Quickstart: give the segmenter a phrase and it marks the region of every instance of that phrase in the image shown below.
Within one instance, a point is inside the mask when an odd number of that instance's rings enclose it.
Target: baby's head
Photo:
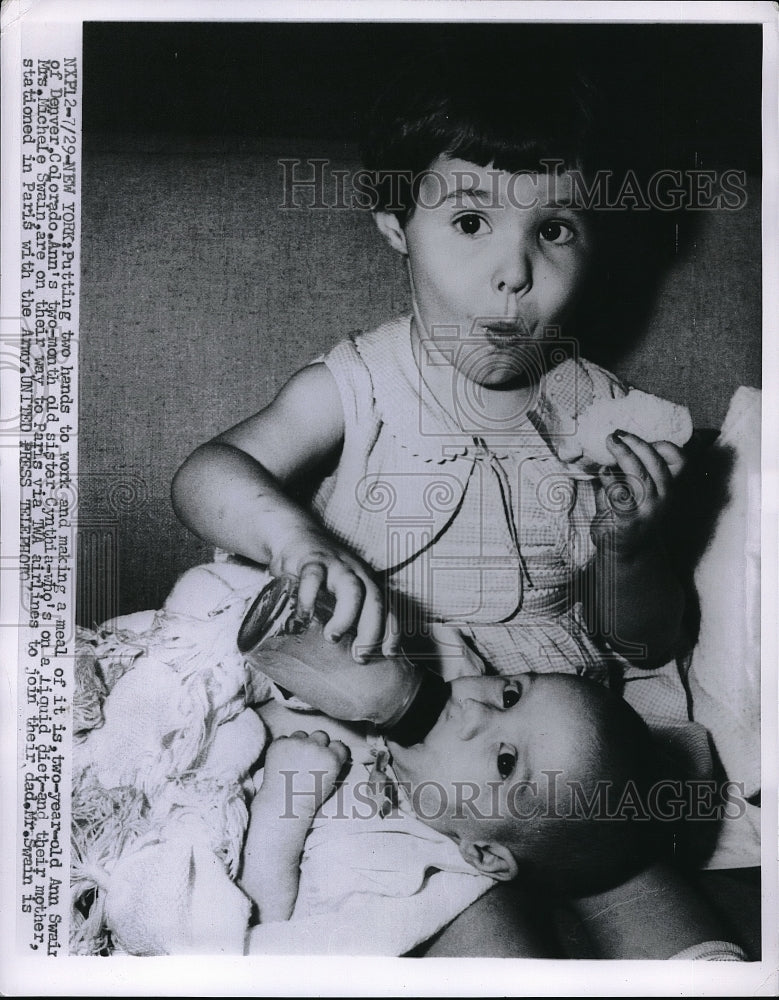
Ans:
[[[478,870],[504,881],[525,869],[556,890],[583,891],[622,879],[649,857],[653,824],[646,819],[644,798],[652,768],[651,742],[646,726],[626,703],[601,686],[572,676],[528,674],[510,678],[494,676],[465,677],[452,681],[452,696],[425,741],[409,748],[391,746],[398,776],[409,788],[413,808],[421,820],[455,840],[464,858]]]

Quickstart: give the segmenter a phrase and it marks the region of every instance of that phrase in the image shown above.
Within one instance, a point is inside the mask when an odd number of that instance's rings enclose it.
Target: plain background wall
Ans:
[[[85,30],[85,121],[83,182],[80,387],[80,621],[90,626],[114,614],[159,606],[179,572],[209,557],[209,550],[179,525],[169,505],[169,485],[176,468],[194,446],[267,403],[290,373],[350,331],[370,328],[410,304],[401,260],[382,244],[367,212],[283,210],[279,157],[329,157],[335,169],[356,167],[355,116],[401,34],[421,46],[431,28],[390,26],[252,26],[237,34],[236,26],[94,25]],[[611,351],[613,368],[637,386],[688,404],[698,426],[718,427],[735,387],[760,384],[759,31],[727,26],[698,28],[695,73],[689,66],[691,34],[634,26],[614,32],[565,33],[566,44],[585,46],[592,60],[611,54],[610,79],[618,92],[630,94],[621,108],[634,140],[659,151],[667,166],[743,169],[751,175],[748,201],[742,210],[687,213],[659,220],[649,249],[626,245],[623,254],[653,273],[650,291],[640,300],[628,286],[609,304],[621,351]]]

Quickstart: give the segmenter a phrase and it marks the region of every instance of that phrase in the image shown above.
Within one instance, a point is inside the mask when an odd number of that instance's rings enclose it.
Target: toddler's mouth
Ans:
[[[491,320],[482,325],[488,342],[495,346],[509,345],[528,338],[529,332],[524,322],[520,319],[513,320],[507,319],[505,320]]]
[[[528,333],[525,323],[520,318],[514,319],[491,320],[483,325],[488,330],[493,332],[519,335]]]

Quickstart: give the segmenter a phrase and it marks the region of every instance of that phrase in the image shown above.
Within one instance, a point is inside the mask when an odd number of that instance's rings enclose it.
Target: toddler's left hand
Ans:
[[[683,469],[685,461],[682,451],[675,445],[666,441],[650,443],[631,433],[616,431],[607,438],[607,447],[615,459],[615,465],[602,470],[600,474],[601,487],[596,493],[597,512],[591,528],[591,536],[598,549],[612,551],[619,558],[628,558],[636,554],[648,543],[659,517],[669,498],[674,480]]]

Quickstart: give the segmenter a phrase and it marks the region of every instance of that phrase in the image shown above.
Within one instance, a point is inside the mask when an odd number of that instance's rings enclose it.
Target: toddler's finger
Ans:
[[[657,485],[645,463],[647,459],[651,461],[649,445],[640,438],[627,432],[617,430],[607,437],[607,446],[616,459],[623,481],[633,495],[634,503],[639,506],[656,493]]]
[[[296,730],[290,734],[290,738],[307,739],[309,734],[302,730]],[[281,740],[286,739],[286,737],[280,737]]]
[[[391,658],[398,655],[401,650],[401,637],[398,619],[394,611],[390,607],[387,611],[385,622],[385,629],[382,644],[382,655],[387,658]]]
[[[326,567],[320,562],[312,561],[305,564],[301,569],[299,576],[297,604],[297,616],[307,619],[311,617],[317,596],[326,579]]]
[[[599,473],[600,487],[595,492],[595,499],[596,513],[595,523],[602,527],[614,524],[614,515],[620,513],[629,513],[635,511],[636,501],[634,494],[620,469],[608,466],[601,469]],[[639,493],[643,494],[644,488],[642,483],[636,483]]]
[[[664,498],[671,486],[672,482],[670,471],[667,463],[654,445],[635,435],[630,435],[629,445],[642,463],[645,469],[650,476],[659,497]]]
[[[595,489],[595,498],[596,516],[604,517],[608,515],[612,512],[608,499],[608,492],[613,486],[616,480],[614,469],[609,466],[604,466],[598,471],[599,487]]]
[[[327,747],[330,743],[329,735],[324,730],[316,730],[311,733],[308,739],[321,747]]]
[[[341,563],[330,567],[327,582],[328,588],[335,596],[335,605],[332,616],[324,628],[324,637],[330,641],[338,642],[344,633],[354,627],[359,617],[364,597],[364,587],[360,578],[349,568]]]
[[[671,477],[674,478],[679,475],[686,463],[685,454],[679,447],[671,442],[665,441],[652,442],[654,448],[667,464]]]
[[[379,648],[383,636],[385,624],[384,613],[384,604],[381,593],[378,587],[372,580],[362,578],[365,589],[356,636],[352,648],[352,655],[358,662],[362,662]]]

